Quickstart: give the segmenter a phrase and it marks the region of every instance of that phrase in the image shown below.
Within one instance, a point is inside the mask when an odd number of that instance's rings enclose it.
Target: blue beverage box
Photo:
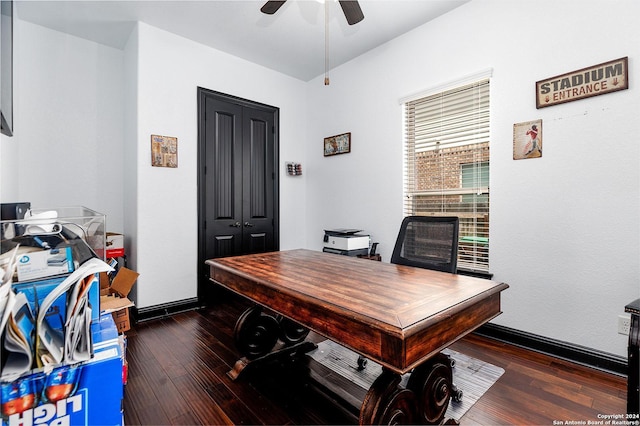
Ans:
[[[2,399],[1,409],[2,419],[2,426],[29,426],[42,424],[97,425],[123,425],[122,403],[123,395],[123,357],[115,324],[110,314],[104,314],[92,326],[92,333],[94,344],[94,357],[89,361],[73,365],[65,365],[54,368],[51,372],[39,371],[22,377],[12,382],[0,383]]]

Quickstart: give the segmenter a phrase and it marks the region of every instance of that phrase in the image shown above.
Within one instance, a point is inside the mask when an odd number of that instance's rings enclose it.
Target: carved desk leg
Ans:
[[[446,355],[439,353],[414,369],[409,378],[405,389],[400,384],[401,376],[386,369],[374,382],[365,397],[360,414],[360,424],[382,424],[386,425],[399,424],[427,424],[432,425],[445,424],[445,414],[447,410],[453,391],[451,361]],[[458,424],[449,419],[446,424]]]
[[[401,375],[385,369],[374,382],[365,396],[360,413],[359,423],[362,425],[383,425],[406,424],[415,424],[417,416],[416,403],[416,396],[414,391],[400,387]]]
[[[251,365],[257,365],[275,356],[296,352],[305,353],[317,347],[314,343],[303,341],[309,333],[308,329],[284,317],[271,315],[263,311],[262,307],[256,305],[246,310],[237,320],[234,330],[234,338],[236,346],[242,357],[235,364],[233,369],[226,374],[233,380],[237,379],[244,370]],[[279,339],[282,343],[278,349],[274,350]]]

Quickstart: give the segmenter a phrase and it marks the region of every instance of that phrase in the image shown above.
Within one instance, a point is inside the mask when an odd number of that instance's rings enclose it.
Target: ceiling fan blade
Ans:
[[[363,20],[364,19],[364,15],[359,4],[357,0],[338,0],[342,8],[346,18],[349,25],[353,25]]]
[[[270,0],[265,3],[260,10],[264,13],[269,15],[273,14],[278,11],[280,7],[284,4],[286,0],[280,1]]]

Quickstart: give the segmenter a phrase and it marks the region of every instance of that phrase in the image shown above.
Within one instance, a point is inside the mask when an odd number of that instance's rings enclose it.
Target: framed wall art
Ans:
[[[515,160],[533,158],[538,158],[542,156],[542,119],[532,121],[513,124],[513,159]]]
[[[541,108],[622,90],[626,90],[629,86],[628,73],[628,57],[622,58],[585,68],[536,82],[536,108]]]
[[[162,167],[177,168],[178,164],[177,137],[172,137],[156,135],[151,135],[151,158],[152,166],[157,167]]]
[[[349,153],[351,149],[351,133],[350,132],[324,138],[324,156],[330,156],[340,154]]]

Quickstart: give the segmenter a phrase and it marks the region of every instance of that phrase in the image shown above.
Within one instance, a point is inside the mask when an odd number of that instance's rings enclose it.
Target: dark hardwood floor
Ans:
[[[126,425],[230,425],[234,424],[261,425],[353,424],[356,420],[324,398],[305,382],[299,363],[274,366],[264,372],[255,370],[233,382],[226,374],[238,359],[233,340],[233,329],[236,319],[250,303],[231,294],[220,293],[217,302],[210,307],[138,323],[127,333],[128,341],[127,358],[129,365],[128,383],[125,388],[124,415]],[[552,425],[556,422],[600,421],[602,415],[624,414],[626,410],[626,378],[605,373],[478,336],[471,335],[455,343],[452,349],[504,368],[506,372],[461,419],[461,425]]]

